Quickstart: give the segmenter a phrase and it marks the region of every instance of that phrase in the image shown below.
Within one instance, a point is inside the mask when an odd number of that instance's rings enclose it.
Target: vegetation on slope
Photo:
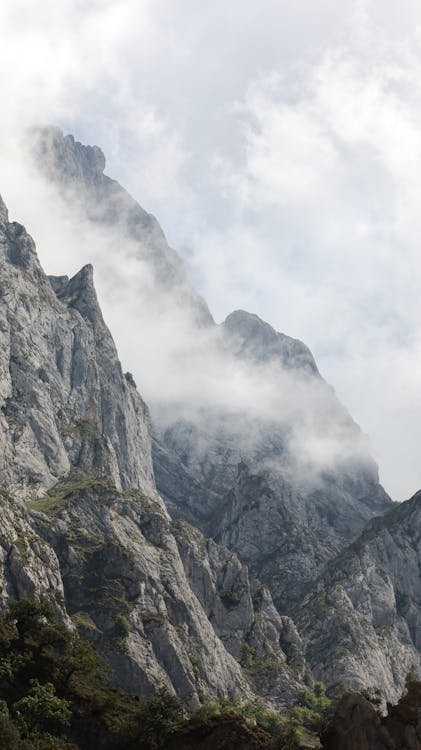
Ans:
[[[208,748],[227,747],[223,744],[229,735],[231,748],[294,750],[301,747],[320,747],[318,737],[333,714],[336,700],[327,697],[322,684],[316,684],[314,691],[304,690],[287,717],[268,710],[262,700],[242,704],[234,699],[206,699],[193,717],[188,718],[181,701],[164,689],[156,695],[142,701],[111,684],[108,668],[89,643],[57,621],[48,602],[25,599],[14,603],[0,619],[0,747],[10,750],[89,750],[93,747],[102,750],[174,750],[198,747]]]

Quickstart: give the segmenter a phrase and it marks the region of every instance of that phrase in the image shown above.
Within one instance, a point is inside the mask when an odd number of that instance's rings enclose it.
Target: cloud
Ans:
[[[14,217],[24,222],[35,236],[43,264],[49,272],[73,272],[86,261],[101,265],[94,240],[90,248],[81,229],[50,209],[52,197],[36,191],[21,171],[13,143],[23,130],[35,122],[55,122],[88,143],[99,143],[107,153],[109,174],[121,180],[144,206],[158,216],[169,238],[186,259],[191,276],[218,319],[239,306],[257,313],[279,329],[307,341],[323,372],[370,438],[387,489],[401,499],[421,486],[418,452],[421,428],[419,389],[421,312],[419,298],[421,262],[419,258],[420,228],[420,11],[417,3],[407,0],[398,6],[389,0],[345,3],[323,0],[315,4],[243,0],[203,7],[189,0],[169,4],[168,0],[64,2],[7,0],[0,7],[2,116],[0,127],[1,189]],[[123,300],[122,290],[135,270],[116,241],[108,250],[120,284],[107,282],[106,264],[96,270],[103,303],[126,364],[134,369],[125,332],[125,315],[141,313],[133,299]],[[147,336],[135,364],[142,382],[142,358],[165,370]],[[159,333],[171,348],[176,320]]]

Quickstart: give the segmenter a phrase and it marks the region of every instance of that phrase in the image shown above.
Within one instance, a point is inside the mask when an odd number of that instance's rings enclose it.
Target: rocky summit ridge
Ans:
[[[0,198],[0,501],[3,510],[0,531],[1,604],[25,596],[47,595],[61,619],[93,641],[113,667],[115,679],[129,691],[145,696],[164,684],[194,707],[203,695],[260,696],[277,709],[289,704],[302,687],[320,678],[332,689],[340,683],[358,688],[377,686],[389,700],[401,694],[407,672],[420,673],[419,495],[397,507],[379,485],[377,469],[359,429],[320,374],[310,350],[300,341],[278,332],[256,315],[237,310],[216,326],[203,299],[192,288],[181,260],[168,245],[159,224],[116,182],[104,174],[105,159],[100,148],[81,145],[57,128],[34,128],[26,145],[37,169],[68,205],[96,227],[109,228],[151,269],[154,294],[164,316],[174,302],[188,316],[195,338],[225,367],[257,385],[248,404],[191,400],[176,407],[158,396],[146,405],[130,373],[124,375],[112,337],[103,319],[94,286],[92,266],[86,265],[74,276],[45,276],[32,240],[22,225],[9,221],[6,206]],[[186,368],[194,365],[187,352]]]

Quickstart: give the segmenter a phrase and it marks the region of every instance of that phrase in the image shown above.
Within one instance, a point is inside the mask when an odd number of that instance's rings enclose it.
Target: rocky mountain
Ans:
[[[194,707],[201,694],[253,696],[253,675],[247,675],[239,665],[244,649],[254,649],[262,662],[271,660],[275,683],[282,685],[283,700],[302,684],[303,664],[295,665],[281,647],[296,636],[293,626],[279,617],[267,589],[252,579],[234,554],[207,541],[191,528],[173,524],[155,486],[152,466],[149,413],[130,376],[123,374],[111,335],[102,317],[93,285],[92,267],[84,267],[74,278],[60,277],[48,278],[41,268],[32,239],[21,225],[9,222],[6,207],[1,200],[0,249],[1,388],[0,429],[2,452],[0,550],[1,603],[26,596],[47,596],[62,619],[79,627],[99,648],[114,668],[117,681],[133,693],[146,694],[166,684]]]
[[[104,174],[105,159],[99,148],[84,146],[54,127],[32,130],[27,144],[37,169],[78,221],[82,220],[125,247],[139,274],[138,294],[144,293],[153,312],[149,319],[188,321],[178,351],[166,336],[156,344],[176,381],[179,365],[193,387],[172,392],[160,385],[149,393],[146,406],[129,372],[125,376],[97,300],[90,265],[72,277],[47,277],[41,269],[33,242],[22,226],[8,221],[6,206],[0,201],[0,443],[3,458],[0,473],[5,519],[0,535],[3,604],[10,598],[46,592],[64,621],[75,623],[114,665],[116,678],[126,689],[144,694],[164,683],[194,706],[203,694],[262,696],[276,709],[290,703],[302,686],[321,678],[331,689],[342,682],[355,688],[378,686],[390,700],[400,694],[408,671],[420,672],[419,618],[418,499],[396,507],[379,484],[377,468],[368,451],[366,439],[319,372],[310,350],[300,341],[276,331],[256,315],[237,310],[216,326],[204,301],[191,286],[181,260],[168,245],[156,219],[141,208],[119,184]],[[139,324],[135,343],[140,352],[148,351],[145,329]]]
[[[358,540],[337,556],[304,599],[297,611],[296,620],[306,646],[306,654],[318,677],[330,684],[343,682],[355,688],[367,686],[368,680],[393,701],[401,694],[407,673],[421,674],[420,648],[421,644],[421,559],[420,555],[421,493],[417,493],[411,500],[398,505],[370,523]]]
[[[312,354],[302,342],[277,332],[255,315],[240,310],[233,313],[219,326],[215,325],[204,302],[192,289],[181,261],[168,245],[156,219],[145,212],[119,185],[104,174],[105,158],[97,147],[84,146],[55,128],[40,128],[30,133],[31,152],[39,170],[58,190],[66,202],[73,201],[79,213],[98,227],[111,226],[123,242],[130,243],[130,252],[149,265],[153,278],[154,302],[161,316],[174,316],[174,307],[190,318],[189,334],[207,353],[206,368],[227,384],[225,399],[210,399],[205,375],[197,364],[197,349],[187,351],[184,343],[179,355],[203,395],[189,402],[169,403],[164,393],[153,393],[147,400],[152,411],[154,436],[153,457],[157,487],[173,516],[187,519],[211,537],[239,553],[254,574],[270,587],[278,608],[289,613],[306,586],[343,547],[357,537],[368,521],[389,507],[391,501],[378,483],[377,467],[369,455],[365,438],[319,373]],[[246,393],[245,399],[236,402],[237,380]],[[143,348],[142,330],[136,343]]]

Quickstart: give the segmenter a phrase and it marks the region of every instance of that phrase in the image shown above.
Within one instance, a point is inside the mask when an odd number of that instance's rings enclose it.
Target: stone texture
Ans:
[[[46,499],[30,503],[34,528],[56,551],[60,564],[67,609],[86,637],[93,640],[115,670],[117,681],[129,691],[142,695],[150,693],[165,685],[186,700],[192,708],[199,703],[199,694],[252,696],[252,692],[237,662],[227,653],[187,581],[167,512],[159,498],[149,498],[134,490],[120,493],[110,484],[77,478],[61,485],[67,492],[59,501]]]
[[[259,658],[276,662],[273,696],[285,701],[299,688],[304,667],[298,658],[293,663],[281,645],[296,640],[298,654],[300,641],[290,622],[278,616],[267,590],[248,577],[248,572],[234,554],[203,538],[198,530],[173,524],[153,482],[148,412],[130,375],[124,376],[111,335],[104,322],[94,290],[92,267],[86,266],[70,280],[67,276],[47,278],[40,267],[33,242],[21,225],[7,223],[7,213],[3,208],[0,229],[0,371],[2,474],[0,544],[1,607],[22,596],[48,596],[62,619],[79,627],[85,636],[93,640],[115,670],[115,679],[128,690],[144,696],[165,684],[194,708],[202,695],[254,697],[252,676],[239,665],[246,640]],[[214,587],[215,617],[204,590],[207,584]],[[194,574],[188,575],[188,559],[195,560]]]
[[[421,493],[417,493],[411,500],[396,506],[383,516],[371,522],[358,540],[335,558],[296,611],[296,620],[304,640],[307,657],[317,676],[330,684],[343,682],[356,688],[371,686],[379,688],[389,700],[396,700],[403,690],[407,673],[421,674],[419,622],[421,615],[421,581],[419,572],[421,564],[419,534],[421,526]]]
[[[70,625],[64,605],[64,593],[58,560],[52,548],[40,537],[34,532],[25,506],[12,498],[5,492],[0,492],[0,512],[1,516],[0,535],[0,607],[5,608],[10,600],[28,597],[37,597],[44,596],[48,598],[59,618]]]
[[[333,720],[323,739],[323,747],[327,750],[395,750],[396,747],[384,727],[372,704],[359,694],[349,694],[342,699],[338,706]]]
[[[239,561],[238,557],[226,548],[203,536],[200,531],[181,521],[176,521],[172,528],[175,535],[189,584],[199,600],[216,633],[226,648],[242,665],[248,678],[258,694],[264,697],[278,710],[292,703],[307,676],[311,683],[310,671],[303,655],[303,645],[293,622],[289,617],[280,616],[274,605],[268,588],[255,579],[250,579],[247,567]]]
[[[41,269],[32,240],[20,224],[3,222],[0,226],[0,447],[1,452],[0,485],[27,498],[41,493],[75,466],[94,476],[110,475],[118,487],[137,487],[154,492],[147,408],[135,388],[123,375],[114,344],[100,312],[92,282],[92,267],[86,266],[71,280],[49,281]]]

